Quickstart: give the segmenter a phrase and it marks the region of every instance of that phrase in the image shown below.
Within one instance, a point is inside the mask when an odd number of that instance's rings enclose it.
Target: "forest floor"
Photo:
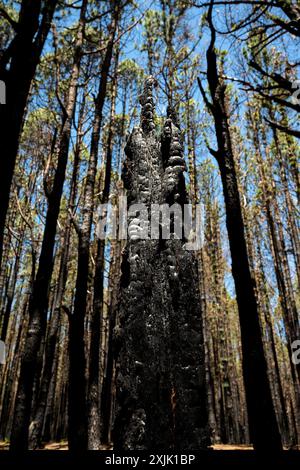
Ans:
[[[246,451],[253,450],[253,446],[244,444],[216,444],[211,446],[213,450],[220,451]],[[68,446],[67,441],[62,441],[60,442],[55,442],[46,444],[41,450],[68,451]],[[6,441],[0,441],[0,450],[9,450],[9,443]],[[100,450],[113,450],[113,446],[103,446]],[[300,450],[300,449],[292,449],[295,450]],[[287,448],[284,450],[288,450]]]
[[[227,450],[253,450],[253,447],[249,445],[219,444],[217,444],[212,446],[213,449],[222,451]],[[61,441],[63,442],[55,442],[46,444],[41,450],[68,450],[68,445],[66,441]],[[9,443],[7,442],[0,441],[0,451],[3,450],[9,450]],[[104,447],[100,450],[113,450],[113,446],[102,446]]]

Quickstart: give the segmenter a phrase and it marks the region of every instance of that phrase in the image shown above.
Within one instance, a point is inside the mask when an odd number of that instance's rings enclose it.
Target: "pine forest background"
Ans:
[[[205,336],[207,392],[212,443],[217,444],[249,444],[250,440],[242,366],[241,332],[226,221],[226,209],[219,163],[222,158],[213,107],[218,101],[213,82],[216,77],[223,96],[221,109],[228,123],[248,256],[258,309],[260,329],[274,409],[284,445],[290,447],[300,445],[300,368],[292,362],[292,343],[299,338],[300,266],[299,215],[300,186],[299,167],[300,108],[299,77],[300,8],[297,0],[252,1],[126,0],[7,0],[0,2],[0,79],[7,83],[7,105],[1,104],[0,225],[0,313],[1,339],[7,346],[6,363],[0,367],[0,435],[2,441],[10,441],[15,431],[14,446],[36,449],[48,442],[59,442],[67,439],[69,417],[70,369],[82,368],[89,417],[96,402],[101,435],[96,438],[94,423],[88,422],[88,431],[103,446],[110,444],[114,399],[114,365],[111,357],[112,319],[117,299],[123,241],[113,240],[99,241],[95,234],[98,204],[116,201],[124,192],[121,176],[125,145],[129,132],[140,120],[139,98],[146,76],[153,75],[157,80],[155,125],[159,132],[169,104],[177,110],[184,139],[188,192],[193,205],[203,205],[204,244],[197,252],[200,277],[201,305]],[[24,415],[17,414],[15,407],[20,382]],[[85,351],[83,360],[80,354],[82,343]],[[100,347],[100,360],[94,360]],[[3,109],[10,104],[11,114]]]

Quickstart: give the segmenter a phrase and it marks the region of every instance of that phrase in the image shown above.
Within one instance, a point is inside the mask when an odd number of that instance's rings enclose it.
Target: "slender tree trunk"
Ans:
[[[15,261],[13,269],[13,273],[7,293],[6,300],[6,304],[4,312],[1,333],[1,340],[5,342],[8,329],[9,321],[10,319],[12,306],[15,294],[19,271],[20,264],[20,260],[23,248],[24,236],[25,234],[23,229],[21,238],[18,243],[18,247],[15,253]]]
[[[111,293],[109,299],[109,304],[105,322],[102,316],[102,336],[104,340],[102,344],[103,358],[103,379],[102,383],[100,404],[101,428],[101,440],[102,444],[110,445],[111,437],[111,430],[114,404],[115,400],[115,389],[114,385],[115,365],[113,345],[113,333],[115,325],[116,310],[117,306],[121,274],[122,248],[124,245],[124,241],[115,239],[111,241],[111,258],[109,276],[109,283],[108,292]],[[116,197],[120,197],[124,192],[120,184],[117,190]],[[116,236],[118,238],[119,232]]]
[[[82,226],[78,228],[78,258],[76,288],[73,313],[70,318],[70,337],[69,341],[70,353],[69,388],[69,407],[68,412],[69,422],[68,437],[70,450],[84,450],[88,446],[99,449],[99,431],[94,438],[95,426],[88,442],[88,432],[85,371],[86,365],[85,356],[84,329],[87,306],[87,293],[89,269],[90,239],[94,206],[94,195],[99,145],[103,108],[106,97],[109,70],[110,70],[113,53],[113,48],[121,10],[120,1],[116,0],[113,5],[112,17],[110,29],[110,34],[102,66],[98,93],[95,104],[95,116],[93,126],[90,155],[83,205],[83,219]]]
[[[271,243],[271,251],[274,262],[274,266],[279,294],[279,299],[281,306],[286,333],[288,341],[287,346],[289,353],[289,360],[297,398],[298,408],[299,409],[300,398],[299,391],[299,365],[295,366],[292,361],[292,352],[291,345],[294,339],[299,337],[299,323],[297,317],[297,311],[295,303],[290,272],[286,251],[285,240],[277,199],[277,191],[276,186],[272,179],[271,174],[267,173],[269,165],[265,165],[262,157],[261,146],[257,124],[253,119],[252,113],[249,113],[253,130],[253,140],[255,151],[256,162],[262,189],[262,199],[267,221]],[[263,135],[263,146],[267,148],[265,135]],[[270,158],[268,158],[266,162],[271,164]],[[296,375],[296,368],[298,377]]]
[[[276,154],[277,159],[279,166],[281,179],[286,206],[287,220],[289,237],[290,237],[295,265],[298,281],[298,286],[300,289],[300,245],[299,230],[297,226],[295,217],[295,213],[297,209],[293,203],[292,200],[289,188],[286,167],[286,162],[284,158],[280,143],[280,137],[277,130],[274,127],[272,130],[275,144]],[[271,108],[269,112],[271,120],[275,121],[274,113]]]
[[[256,450],[280,450],[282,447],[269,384],[260,328],[258,308],[254,288],[254,281],[251,276],[246,244],[244,227],[232,146],[226,100],[226,86],[221,80],[218,73],[215,45],[216,34],[212,21],[213,0],[209,8],[208,19],[212,36],[211,42],[207,52],[207,75],[212,103],[208,101],[200,80],[199,85],[205,100],[214,117],[218,151],[211,150],[217,160],[221,174],[226,210],[226,219],[232,262],[232,271],[235,283],[241,330],[243,357],[243,369],[251,439]]]
[[[44,355],[44,369],[36,408],[33,419],[30,424],[29,435],[29,449],[34,450],[41,446],[41,436],[48,393],[48,389],[53,371],[53,359],[54,357],[60,320],[59,310],[55,310],[49,328]]]
[[[258,271],[257,275],[258,279],[258,289],[262,312],[263,312],[268,333],[268,341],[271,345],[271,350],[274,363],[274,370],[276,385],[278,389],[280,408],[279,412],[280,414],[280,418],[283,434],[286,439],[286,443],[290,442],[288,419],[288,415],[284,395],[282,382],[276,348],[273,323],[271,316],[271,307],[268,293],[266,287],[267,281],[262,260],[262,256],[260,244],[258,225],[257,221],[255,221],[255,234],[257,241],[257,253]],[[272,366],[271,362],[270,366]]]
[[[6,150],[0,163],[1,186],[0,213],[0,267],[1,263],[5,221],[9,203],[10,190],[19,144],[19,140],[26,106],[30,88],[51,24],[54,13],[58,0],[48,0],[44,3],[40,0],[23,0],[20,7],[19,19],[16,28],[16,34],[6,50],[2,54],[0,60],[0,80],[3,80],[6,86],[6,104],[0,106],[0,123],[2,148]]]
[[[97,250],[95,262],[94,291],[94,298],[91,316],[91,344],[89,370],[88,410],[88,448],[91,450],[99,449],[101,437],[100,436],[100,426],[101,422],[100,415],[100,405],[99,401],[100,393],[100,361],[101,339],[101,334],[103,323],[104,275],[104,271],[105,263],[104,259],[105,247],[105,240],[99,239],[97,242]],[[101,199],[101,204],[107,204],[110,192],[111,174],[113,145],[114,127],[115,107],[117,79],[118,57],[115,57],[115,68],[111,94],[111,108],[109,130],[107,142],[107,148],[105,166],[104,186]]]
[[[61,310],[63,306],[63,297],[67,280],[68,272],[68,263],[70,247],[71,229],[71,216],[69,215],[67,219],[63,240],[58,282],[58,287],[54,299],[53,313],[50,321],[49,332],[46,342],[45,354],[45,360],[41,382],[41,390],[39,394],[37,405],[33,420],[30,425],[30,434],[29,439],[30,449],[36,449],[40,447],[45,416],[48,398],[50,388],[53,392],[54,386],[51,387],[51,379],[53,375],[55,363],[58,331],[59,331]],[[74,162],[68,208],[73,213],[75,204],[77,192],[77,182],[80,158],[80,154],[82,142],[82,131],[85,103],[84,99],[80,109],[77,133],[77,140],[74,155]],[[51,397],[49,398],[52,403]]]
[[[61,131],[56,171],[52,190],[48,195],[48,207],[43,240],[37,273],[34,283],[29,306],[29,326],[21,368],[14,419],[13,431],[11,438],[11,449],[16,451],[25,450],[28,445],[28,434],[32,400],[34,379],[38,352],[45,334],[46,328],[48,306],[49,288],[53,267],[53,257],[57,224],[68,156],[72,122],[74,114],[80,65],[82,53],[83,33],[87,0],[83,0],[76,41],[75,55],[63,125]]]

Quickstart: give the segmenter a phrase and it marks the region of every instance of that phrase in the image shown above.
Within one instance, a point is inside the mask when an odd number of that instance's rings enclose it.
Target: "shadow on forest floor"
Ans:
[[[253,446],[245,444],[215,444],[211,446],[213,450],[222,451],[246,451],[253,450]],[[67,441],[62,441],[60,442],[54,442],[46,444],[41,450],[68,451],[68,446]],[[6,442],[0,441],[0,450],[9,450],[9,442],[5,441]],[[101,450],[105,451],[109,450],[113,450],[113,445],[102,446]],[[300,450],[295,448],[292,450]],[[289,450],[286,447],[285,450]]]
[[[252,450],[253,448],[252,446],[248,445],[230,444],[226,445],[222,444],[216,444],[211,447],[215,450]],[[61,441],[63,442],[54,442],[46,444],[41,450],[68,450],[68,445],[66,441]],[[0,442],[0,451],[3,450],[9,450],[9,443],[7,442]],[[113,450],[113,446],[104,446],[100,449],[103,450]]]

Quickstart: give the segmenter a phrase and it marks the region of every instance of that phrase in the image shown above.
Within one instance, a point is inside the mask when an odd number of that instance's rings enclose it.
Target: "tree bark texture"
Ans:
[[[45,2],[38,0],[22,0],[16,34],[6,50],[0,56],[0,80],[4,80],[6,87],[6,106],[0,106],[0,123],[2,147],[4,152],[0,163],[1,185],[0,212],[0,265],[1,263],[5,221],[9,203],[10,190],[15,164],[26,105],[32,81],[49,31],[56,6],[58,0],[49,0]]]
[[[250,435],[255,450],[267,450],[278,451],[282,449],[281,438],[272,401],[271,391],[267,373],[267,365],[264,353],[259,317],[258,306],[255,294],[255,281],[251,275],[245,235],[245,230],[243,218],[231,136],[226,97],[226,86],[219,74],[215,47],[216,31],[213,25],[212,16],[213,1],[212,0],[208,15],[208,21],[211,32],[211,42],[207,52],[207,78],[212,102],[209,102],[200,80],[198,80],[200,90],[207,106],[214,118],[216,137],[218,150],[209,149],[217,160],[220,171],[222,182],[226,211],[226,222],[232,261],[232,272],[235,283],[236,294],[239,312],[243,359],[243,374],[245,386]]]
[[[116,366],[116,403],[113,436],[114,448],[120,450],[195,449],[206,448],[209,443],[205,380],[204,346],[196,258],[193,252],[184,249],[184,241],[171,236],[167,241],[160,236],[156,239],[138,239],[134,233],[135,220],[130,220],[131,234],[123,253],[120,295],[114,332],[114,347]],[[148,77],[140,101],[142,106],[141,125],[134,128],[125,150],[127,156],[123,171],[124,186],[127,190],[128,204],[143,203],[149,208],[152,203],[183,204],[188,202],[183,172],[185,168],[180,132],[173,112],[170,108],[160,139],[156,133],[153,119],[154,107],[152,89],[155,84],[153,77]]]

